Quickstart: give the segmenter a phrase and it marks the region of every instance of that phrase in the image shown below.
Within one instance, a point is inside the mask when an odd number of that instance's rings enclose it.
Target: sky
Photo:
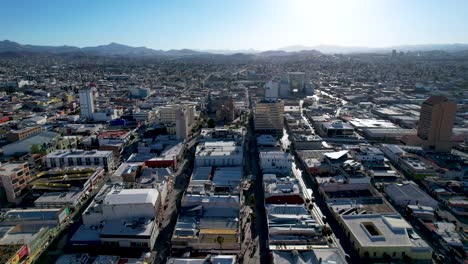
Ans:
[[[80,47],[102,45],[114,42],[132,46],[144,46],[156,49],[247,49],[268,50],[293,45],[303,45],[307,46],[324,45],[358,46],[367,47],[386,47],[398,45],[468,43],[468,1],[464,0],[164,0],[0,0],[0,40],[9,39],[23,44],[46,45],[71,45]]]

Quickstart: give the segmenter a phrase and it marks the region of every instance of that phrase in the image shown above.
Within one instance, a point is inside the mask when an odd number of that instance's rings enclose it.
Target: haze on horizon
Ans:
[[[295,45],[313,46],[322,44],[331,45],[371,47],[386,47],[400,45],[468,43],[468,1],[447,0],[443,1],[429,0],[259,0],[252,1],[246,0],[153,1],[149,0],[136,1],[110,0],[94,1],[90,0],[74,1],[46,0],[41,1],[29,0],[7,0],[1,2],[0,15],[3,25],[0,29],[0,39],[7,39],[24,44],[47,45],[95,46],[115,42],[132,46],[144,46],[155,49],[247,49],[266,50]]]

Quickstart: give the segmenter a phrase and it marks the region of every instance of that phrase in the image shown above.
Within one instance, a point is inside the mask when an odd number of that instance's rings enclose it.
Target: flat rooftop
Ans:
[[[47,153],[46,158],[72,158],[77,157],[75,158],[82,157],[91,157],[89,158],[96,157],[105,157],[112,156],[114,152],[110,151],[106,151],[92,150],[88,151],[82,150],[74,150],[70,151],[66,150],[60,150],[48,154]]]
[[[410,224],[408,223],[398,215],[363,214],[359,215],[347,215],[341,216],[345,225],[348,229],[359,242],[360,245],[364,247],[399,247],[416,247],[425,248],[431,250],[427,243],[414,232]]]
[[[108,193],[104,199],[103,203],[106,204],[111,205],[134,204],[139,204],[150,203],[155,205],[159,195],[158,189],[119,189],[114,188]]]
[[[358,128],[400,128],[391,122],[386,120],[376,119],[363,119],[355,118],[349,121],[349,122],[353,127]]]
[[[129,220],[123,221],[119,220],[109,221],[105,221],[100,233],[100,237],[133,237],[150,238],[154,228],[157,228],[154,220],[150,219],[140,219],[136,220]]]

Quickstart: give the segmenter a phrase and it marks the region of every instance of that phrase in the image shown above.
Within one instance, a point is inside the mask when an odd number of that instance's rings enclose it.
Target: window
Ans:
[[[56,166],[56,162],[55,159],[51,159],[50,161],[52,169],[53,168],[57,167]]]
[[[100,163],[100,161],[98,157],[95,157],[94,159],[94,163],[95,165],[99,165]]]
[[[91,165],[91,159],[89,158],[85,158],[85,164],[87,165]]]
[[[74,165],[74,161],[73,158],[68,158],[68,164],[69,166],[73,166]]]
[[[60,166],[63,166],[65,163],[64,158],[59,158],[59,162]]]
[[[78,166],[82,166],[83,165],[82,160],[82,158],[77,158],[77,164]]]

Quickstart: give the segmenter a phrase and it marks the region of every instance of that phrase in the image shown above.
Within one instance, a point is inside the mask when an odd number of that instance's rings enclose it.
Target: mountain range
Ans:
[[[59,54],[76,54],[110,56],[163,56],[178,57],[202,55],[233,55],[246,54],[267,57],[276,56],[274,57],[294,55],[298,53],[310,55],[331,54],[342,53],[342,54],[353,53],[387,53],[393,50],[406,52],[411,51],[430,51],[457,52],[468,51],[468,44],[437,44],[415,45],[406,45],[381,48],[356,47],[328,45],[308,46],[297,45],[280,48],[276,50],[261,51],[252,49],[244,50],[202,50],[182,49],[178,50],[174,49],[165,51],[153,49],[145,47],[133,47],[121,44],[115,43],[90,47],[85,47],[81,48],[73,46],[45,46],[22,44],[8,40],[0,41],[0,53],[15,53],[26,54],[30,53]]]

